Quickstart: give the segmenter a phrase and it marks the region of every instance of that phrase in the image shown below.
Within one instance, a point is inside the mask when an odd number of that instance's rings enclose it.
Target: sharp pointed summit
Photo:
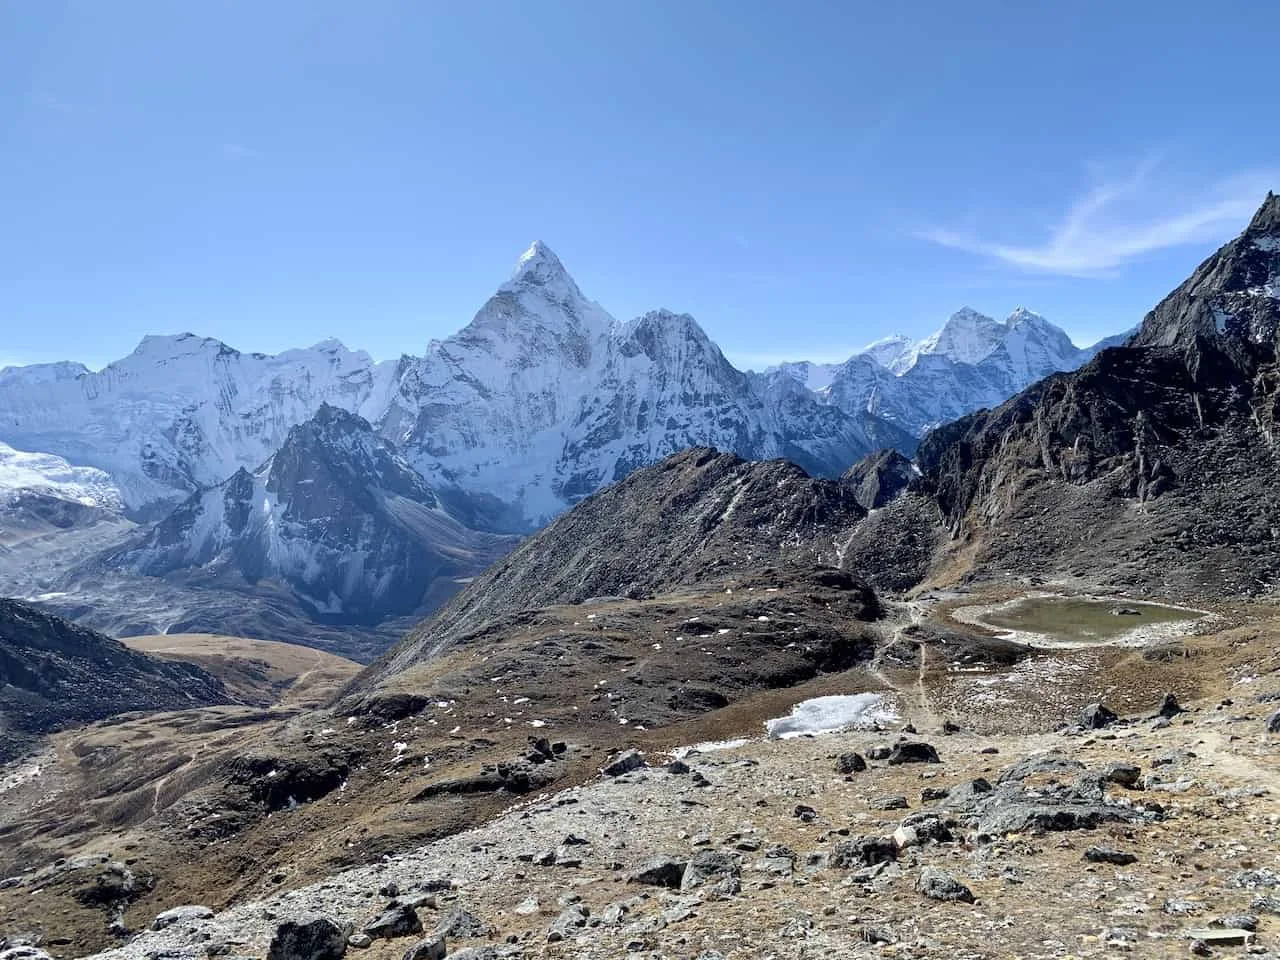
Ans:
[[[510,283],[530,283],[543,285],[549,282],[571,280],[563,264],[551,248],[540,240],[535,240],[518,259],[510,279]]]

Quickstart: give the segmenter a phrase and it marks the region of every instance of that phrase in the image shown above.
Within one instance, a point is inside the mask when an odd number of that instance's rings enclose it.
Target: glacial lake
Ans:
[[[1106,600],[1066,597],[1028,597],[973,616],[975,622],[992,627],[1042,635],[1057,641],[1067,643],[1106,642],[1116,640],[1131,632],[1202,619],[1206,613],[1157,604],[1125,600]]]

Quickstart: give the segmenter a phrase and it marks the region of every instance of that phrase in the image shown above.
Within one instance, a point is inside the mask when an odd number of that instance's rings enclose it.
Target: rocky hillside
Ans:
[[[200,667],[160,660],[132,651],[114,640],[18,602],[0,599],[0,761],[9,761],[28,748],[36,736],[69,726],[133,711],[171,710],[228,702],[223,685]]]
[[[784,461],[753,462],[705,448],[695,448],[668,458],[587,499],[498,562],[417,630],[360,681],[364,686],[377,684],[505,615],[552,604],[579,603],[597,597],[638,597],[779,565],[808,567],[839,564],[840,549],[866,514],[845,482],[810,478],[801,468]]]
[[[1271,194],[1243,233],[1212,256],[1148,315],[1128,347],[1105,351],[1076,373],[1051,377],[997,408],[966,417],[929,435],[917,458],[951,532],[970,553],[973,565],[989,571],[1057,572],[1176,595],[1251,594],[1272,592],[1280,575],[1280,556],[1275,547],[1280,518],[1280,463],[1274,447],[1276,414],[1280,407],[1280,374],[1277,370],[1277,331],[1280,319],[1280,198]]]
[[[133,544],[110,555],[104,563],[150,576],[197,577],[203,586],[215,583],[244,590],[262,582],[285,584],[313,618],[335,622],[375,623],[386,617],[429,610],[510,547],[514,539],[472,531],[451,515],[428,485],[362,418],[324,403],[313,418],[291,429],[282,447],[254,474],[242,468],[222,483],[198,493]]]

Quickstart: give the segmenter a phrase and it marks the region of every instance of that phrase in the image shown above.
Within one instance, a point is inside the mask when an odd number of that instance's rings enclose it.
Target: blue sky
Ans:
[[[535,237],[555,248],[586,293],[623,320],[659,305],[691,313],[740,365],[803,357],[834,359],[890,331],[923,336],[962,304],[1001,316],[1022,303],[1050,316],[1082,343],[1129,326],[1246,222],[1269,188],[1280,189],[1280,128],[1275,111],[1274,46],[1280,4],[1157,2],[1043,4],[690,2],[427,2],[46,0],[0,4],[0,364],[74,357],[96,366],[128,352],[143,334],[194,330],[247,350],[274,351],[335,336],[382,358],[413,350],[464,325]]]

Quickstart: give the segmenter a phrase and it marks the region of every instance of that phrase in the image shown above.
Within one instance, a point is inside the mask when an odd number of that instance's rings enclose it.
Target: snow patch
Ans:
[[[765,724],[767,735],[772,739],[787,739],[802,736],[837,732],[848,729],[870,729],[877,725],[895,720],[897,715],[882,695],[873,693],[825,696],[803,701],[794,706],[789,716],[768,720]]]

